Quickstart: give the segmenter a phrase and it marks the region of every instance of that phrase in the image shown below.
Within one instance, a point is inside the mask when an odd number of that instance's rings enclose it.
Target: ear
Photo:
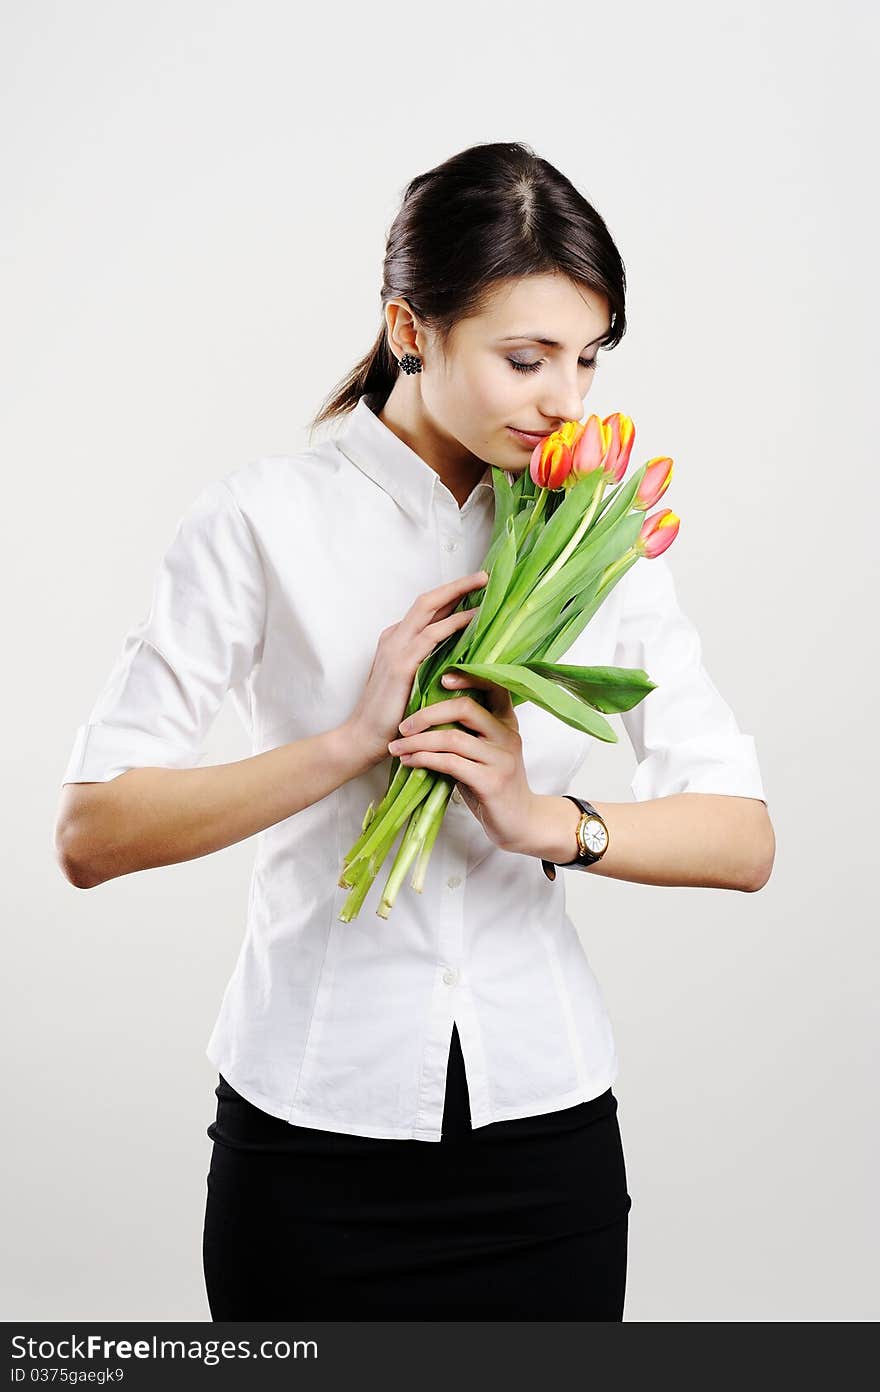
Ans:
[[[395,355],[399,358],[408,353],[423,357],[425,348],[425,333],[405,298],[398,297],[386,302],[384,311],[389,343]]]

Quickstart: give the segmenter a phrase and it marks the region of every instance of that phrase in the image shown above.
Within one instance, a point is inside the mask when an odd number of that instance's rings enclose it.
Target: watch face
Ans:
[[[596,856],[606,851],[609,839],[607,830],[604,824],[595,818],[589,818],[583,823],[582,840],[584,848]]]

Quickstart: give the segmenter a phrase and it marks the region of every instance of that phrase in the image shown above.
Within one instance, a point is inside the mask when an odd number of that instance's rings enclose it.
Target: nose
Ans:
[[[552,383],[549,374],[546,375],[542,384],[545,388],[539,407],[541,414],[547,419],[554,422],[552,430],[568,420],[580,420],[584,407],[584,398],[576,380],[561,372]]]

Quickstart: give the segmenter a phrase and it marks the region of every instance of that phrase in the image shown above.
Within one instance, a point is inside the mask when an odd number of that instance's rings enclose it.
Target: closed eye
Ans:
[[[521,372],[533,372],[539,369],[547,359],[541,359],[534,362],[525,362],[508,357],[508,361],[515,370]],[[596,356],[587,359],[581,358],[578,361],[580,366],[589,369],[596,367]]]

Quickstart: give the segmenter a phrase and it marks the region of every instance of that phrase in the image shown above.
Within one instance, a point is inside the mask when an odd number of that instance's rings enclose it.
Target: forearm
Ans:
[[[330,731],[285,744],[267,752],[232,763],[188,769],[142,768],[129,770],[104,784],[91,786],[101,792],[89,800],[71,825],[57,839],[59,858],[68,877],[77,887],[88,888],[126,874],[204,856],[250,837],[322,799],[352,777],[366,771],[357,741],[344,725]]]
[[[609,846],[602,858],[586,870],[560,871],[556,874],[593,874],[645,884],[729,888],[750,891],[761,888],[770,876],[775,850],[775,836],[765,804],[758,799],[727,795],[684,793],[637,802],[609,803],[591,802],[609,827]],[[575,831],[581,812],[567,797],[535,794],[534,813],[518,851],[558,863],[574,858]]]

